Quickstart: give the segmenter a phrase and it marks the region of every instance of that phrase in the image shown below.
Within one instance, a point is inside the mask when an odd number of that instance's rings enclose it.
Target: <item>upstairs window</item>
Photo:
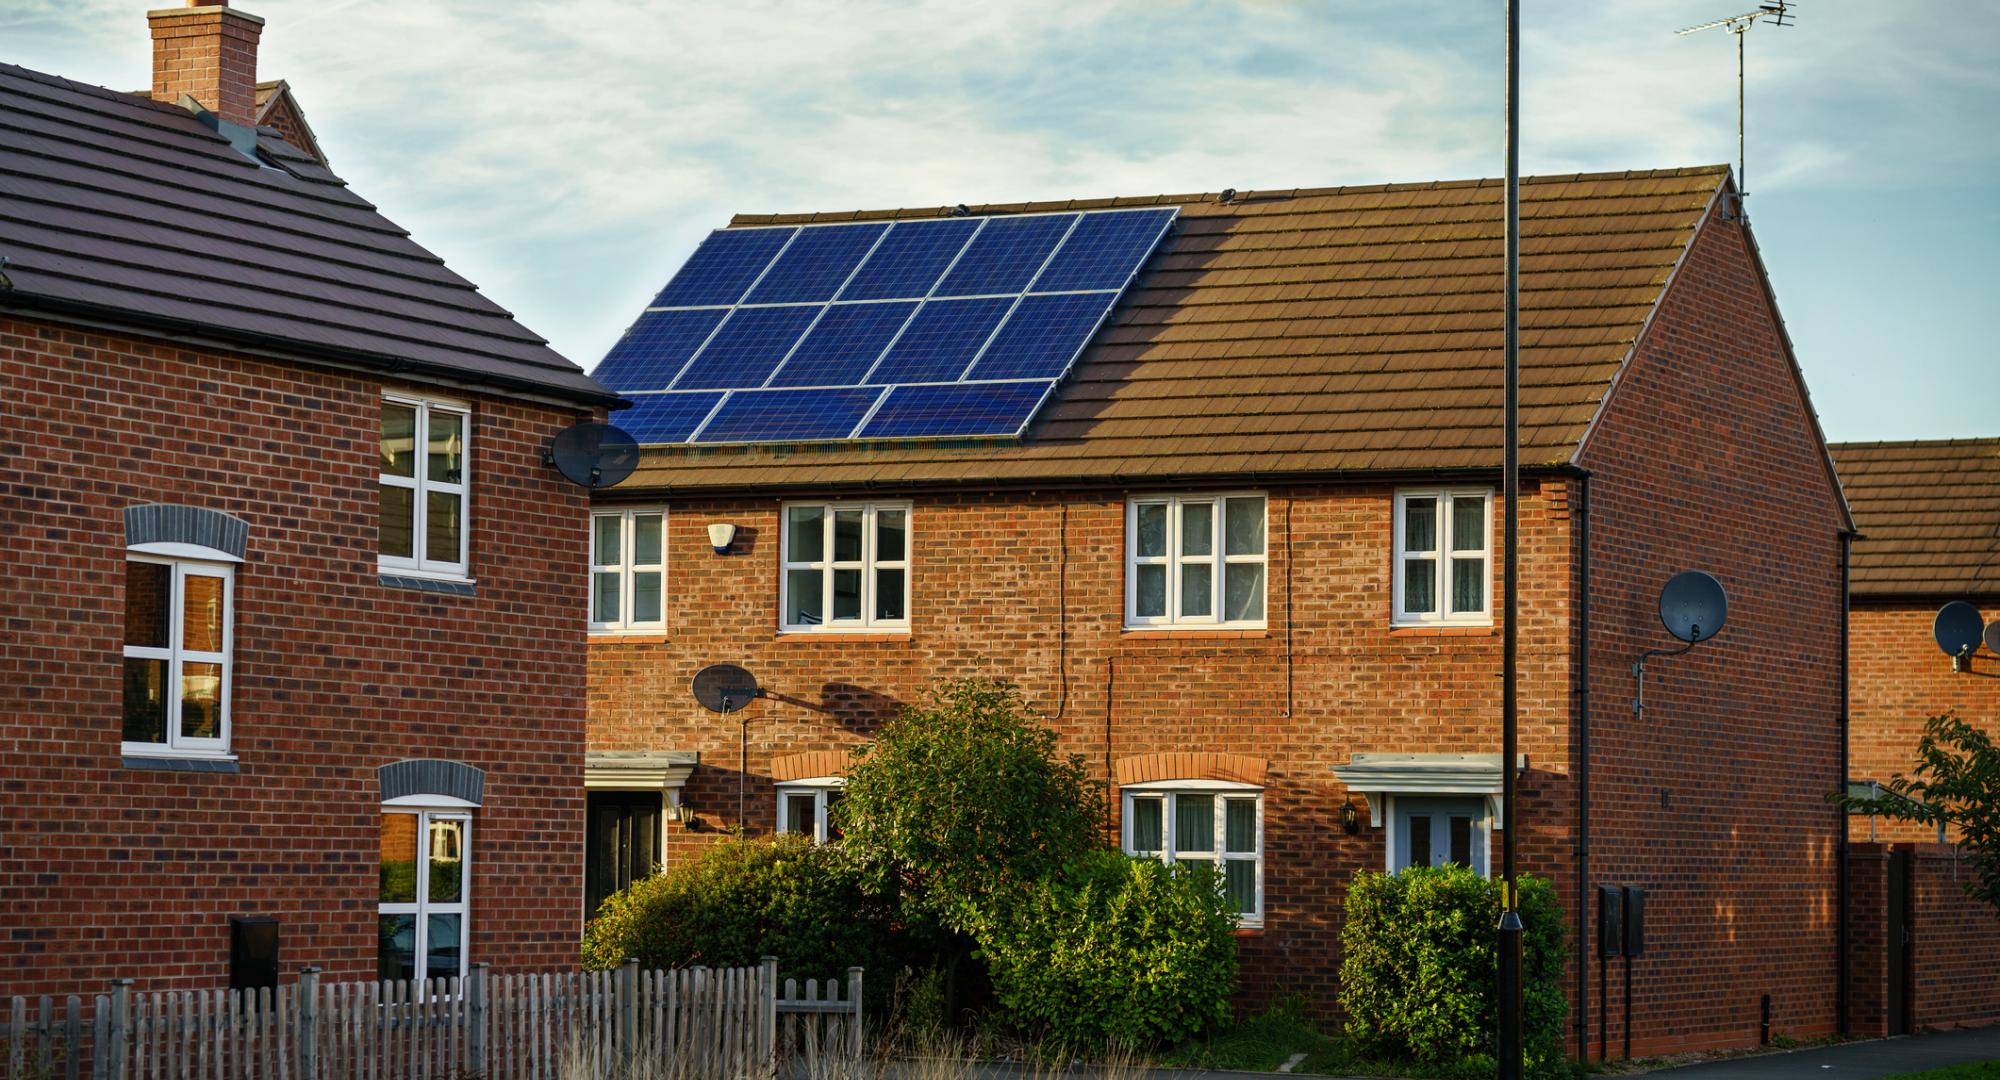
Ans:
[[[1267,544],[1265,496],[1258,494],[1134,498],[1128,503],[1126,615],[1127,627],[1261,628],[1265,625]]]
[[[784,514],[780,612],[782,629],[789,632],[882,629],[903,630],[909,627],[910,585],[910,506],[906,503],[814,503],[786,505]]]
[[[1402,490],[1395,496],[1393,623],[1400,626],[1449,625],[1491,625],[1491,489]]]
[[[187,756],[228,753],[233,611],[233,566],[222,563],[134,556],[128,558],[125,587],[123,726],[124,754]]]
[[[596,632],[664,629],[665,511],[657,507],[599,511],[592,514],[591,595],[590,629]]]
[[[386,571],[463,578],[468,570],[470,461],[469,444],[470,415],[467,407],[455,403],[391,394],[383,398],[379,479],[379,566]]]

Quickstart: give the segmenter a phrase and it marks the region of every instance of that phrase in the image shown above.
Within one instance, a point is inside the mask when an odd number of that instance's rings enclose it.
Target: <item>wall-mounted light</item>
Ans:
[[[727,554],[736,534],[737,526],[731,523],[714,523],[707,526],[708,535],[715,553],[719,555]]]
[[[1339,812],[1339,821],[1344,831],[1350,835],[1359,833],[1360,824],[1357,810],[1353,802],[1349,800],[1344,802]]]
[[[681,824],[692,829],[697,826],[699,819],[695,808],[693,804],[683,799],[677,799],[674,805],[670,808],[672,817]]]

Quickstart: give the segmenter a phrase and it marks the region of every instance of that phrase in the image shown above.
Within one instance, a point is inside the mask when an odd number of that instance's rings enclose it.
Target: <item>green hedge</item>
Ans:
[[[1365,871],[1355,875],[1347,893],[1340,1000],[1347,1017],[1346,1031],[1358,1051],[1373,1059],[1414,1061],[1436,1071],[1490,1072],[1497,1015],[1495,930],[1500,913],[1500,883],[1456,866],[1408,869],[1392,875]],[[1524,935],[1524,1049],[1531,1072],[1550,1075],[1564,1071],[1564,1023],[1568,1006],[1562,985],[1568,952],[1562,913],[1547,879],[1519,878]]]
[[[585,929],[582,951],[585,968],[612,969],[631,956],[649,968],[748,966],[766,955],[777,956],[787,977],[818,978],[841,976],[850,964],[885,973],[894,970],[893,900],[866,886],[862,874],[837,846],[817,846],[796,835],[770,839],[726,841],[608,898]]]
[[[1235,922],[1211,868],[1137,859],[1101,848],[1077,858],[1052,877],[1030,884],[1019,901],[999,909],[979,939],[998,999],[1020,1026],[1068,1043],[1099,1045],[1114,1042],[1136,1045],[1186,1040],[1227,1019],[1236,973]]]

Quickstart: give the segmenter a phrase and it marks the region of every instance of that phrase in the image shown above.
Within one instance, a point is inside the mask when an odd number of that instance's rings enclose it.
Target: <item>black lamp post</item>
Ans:
[[[1503,878],[1502,909],[1497,931],[1498,1021],[1496,1048],[1499,1080],[1520,1080],[1523,1068],[1522,1017],[1522,928],[1516,884],[1516,846],[1517,674],[1518,546],[1519,251],[1520,247],[1518,131],[1519,119],[1519,0],[1506,0],[1505,146],[1504,393],[1504,564],[1503,568],[1502,777]]]

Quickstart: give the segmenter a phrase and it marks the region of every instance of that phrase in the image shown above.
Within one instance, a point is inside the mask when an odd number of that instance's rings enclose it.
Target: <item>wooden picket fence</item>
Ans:
[[[52,998],[13,998],[5,1029],[7,1076],[107,1080],[523,1080],[629,1075],[694,1080],[772,1077],[781,1059],[798,1062],[814,1077],[859,1060],[862,1049],[862,969],[850,968],[844,988],[836,980],[778,983],[775,958],[755,967],[642,971],[635,961],[615,971],[493,975],[477,963],[465,979],[322,983],[317,968],[304,968],[297,982],[277,989],[133,992],[131,979],[114,980],[111,994],[97,995],[86,1017],[81,998],[71,994],[59,1010]]]

